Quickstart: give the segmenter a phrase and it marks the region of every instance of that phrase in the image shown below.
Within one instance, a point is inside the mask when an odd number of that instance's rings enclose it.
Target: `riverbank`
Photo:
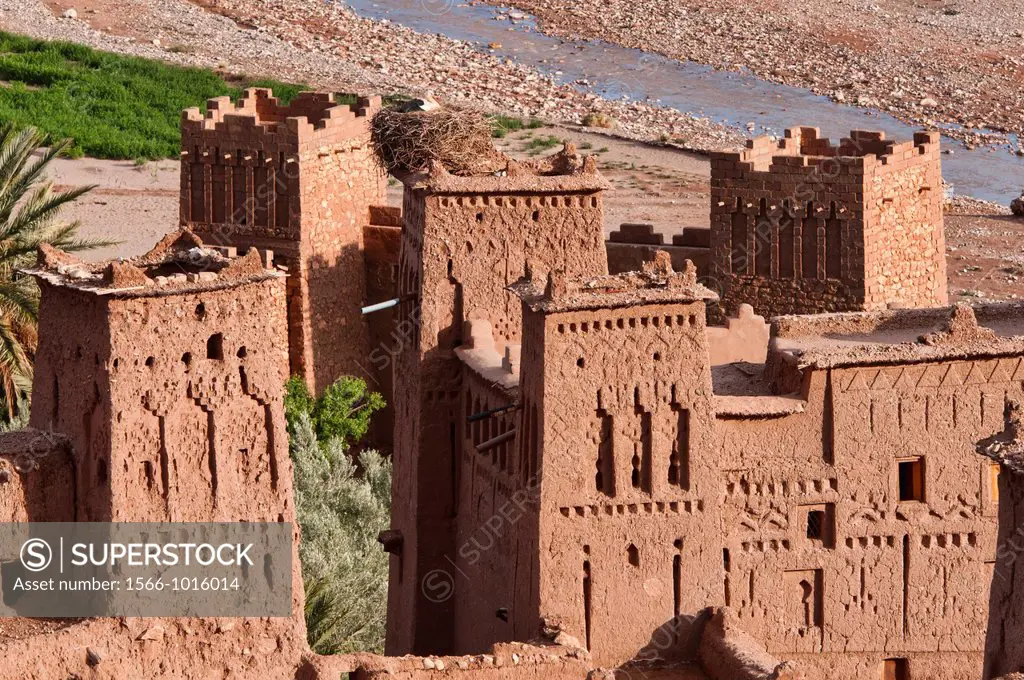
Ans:
[[[420,33],[389,23],[362,19],[344,5],[304,0],[203,0],[203,5],[177,0],[0,0],[0,29],[45,39],[70,41],[121,54],[131,54],[252,77],[267,77],[340,91],[368,91],[420,95],[431,90],[443,102],[502,114],[539,117],[554,122],[578,123],[595,113],[615,122],[616,133],[629,137],[649,140],[667,137],[695,150],[714,150],[742,144],[742,132],[706,120],[644,103],[614,102],[556,83],[551,76],[482,52],[468,43]],[[72,9],[75,18],[63,18]]]
[[[993,141],[983,129],[1020,135],[1024,132],[1024,19],[1019,0],[976,2],[892,0],[808,0],[796,3],[773,0],[755,3],[738,0],[516,0],[511,4],[537,17],[542,31],[568,39],[605,40],[619,45],[730,70],[748,70],[766,80],[805,88],[843,103],[877,109],[916,125],[950,124],[944,131],[971,146]],[[501,8],[509,5],[501,0],[475,0]],[[1024,150],[1000,136],[1006,150]],[[503,21],[518,22],[516,13],[503,12]]]

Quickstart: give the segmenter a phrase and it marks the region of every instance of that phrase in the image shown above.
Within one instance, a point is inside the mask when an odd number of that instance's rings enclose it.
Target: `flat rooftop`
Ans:
[[[181,229],[166,236],[147,254],[133,258],[90,263],[46,245],[40,247],[36,266],[22,271],[43,282],[59,287],[77,290],[101,296],[130,297],[146,297],[231,288],[241,285],[286,276],[283,272],[271,267],[272,252],[265,251],[261,253],[253,249],[241,257],[231,248],[208,247],[188,229]]]
[[[942,308],[775,317],[772,321],[772,337],[769,354],[791,359],[799,367],[831,368],[844,366],[912,363],[945,360],[1004,356],[1024,353],[1024,303],[992,303],[972,307],[965,304]]]

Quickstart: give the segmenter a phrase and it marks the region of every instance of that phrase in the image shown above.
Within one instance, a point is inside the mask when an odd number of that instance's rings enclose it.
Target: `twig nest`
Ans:
[[[492,128],[490,123],[481,113],[440,109],[404,112],[385,108],[375,115],[371,124],[374,149],[382,166],[392,175],[401,175],[423,170],[429,167],[432,161],[441,164],[449,173],[464,176],[493,173],[506,167],[508,159],[495,148],[491,141]]]

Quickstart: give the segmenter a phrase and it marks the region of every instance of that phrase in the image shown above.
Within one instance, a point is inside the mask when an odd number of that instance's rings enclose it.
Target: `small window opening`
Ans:
[[[923,502],[925,498],[925,471],[923,458],[918,458],[911,460],[901,461],[898,468],[899,482],[899,501],[904,502]]]
[[[223,360],[224,356],[223,349],[223,335],[219,333],[211,335],[207,342],[207,359]]]
[[[825,516],[825,512],[820,510],[816,510],[808,512],[807,521],[806,535],[808,539],[823,540],[824,536]]]

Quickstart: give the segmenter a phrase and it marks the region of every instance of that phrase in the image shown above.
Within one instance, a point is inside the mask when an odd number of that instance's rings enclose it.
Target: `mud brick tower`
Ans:
[[[1020,401],[1008,403],[1005,414],[1006,427],[1003,432],[979,442],[978,452],[991,459],[990,475],[998,482],[996,494],[999,516],[998,546],[992,566],[992,578],[984,676],[986,680],[1021,671],[1024,666],[1024,572],[1017,563],[1021,558],[1019,546],[1024,542],[1024,527],[1021,522],[1024,515],[1024,429]]]
[[[402,343],[394,371],[401,381],[395,395],[394,497],[392,527],[401,534],[401,547],[392,559],[389,601],[389,654],[421,650],[436,653],[452,648],[452,601],[426,593],[432,572],[449,564],[443,559],[453,549],[456,490],[454,472],[458,456],[460,365],[453,350],[460,345],[465,321],[482,319],[492,324],[498,348],[519,340],[521,325],[521,303],[506,287],[524,274],[528,259],[539,272],[561,267],[574,276],[607,273],[607,257],[603,241],[602,191],[607,187],[593,163],[567,149],[536,168],[512,162],[500,176],[454,176],[436,163],[428,172],[406,177],[398,289],[403,299],[397,325],[416,328]]]
[[[659,639],[662,659],[688,646],[689,618],[722,598],[723,555],[717,541],[721,525],[720,507],[713,500],[725,492],[716,463],[712,378],[705,331],[705,303],[717,296],[696,282],[696,269],[673,273],[667,252],[660,252],[659,260],[642,272],[565,283],[558,274],[550,277],[545,290],[528,283],[520,288],[524,303],[518,474],[522,483],[537,487],[535,541],[528,570],[519,566],[515,611],[535,621],[544,616],[583,642],[599,665],[618,665]]]
[[[73,447],[76,521],[293,521],[290,463],[281,401],[287,361],[285,274],[264,268],[256,251],[232,260],[204,247],[194,235],[184,232],[170,235],[142,259],[90,266],[50,250],[32,272],[41,286],[40,343],[34,380],[32,427],[62,433]]]
[[[741,153],[717,153],[712,155],[711,274],[721,287],[723,308],[730,313],[741,303],[749,303],[764,317],[785,314],[884,309],[888,306],[917,307],[941,306],[947,303],[939,133],[916,133],[913,142],[888,142],[881,132],[854,131],[836,147],[820,137],[817,128],[790,129],[778,143],[768,138],[753,139]]]
[[[288,266],[288,309],[291,369],[319,392],[342,374],[359,374],[369,352],[369,332],[359,310],[366,296],[363,254],[363,228],[370,222],[369,206],[383,204],[384,178],[373,160],[369,136],[369,120],[380,107],[380,97],[360,99],[354,108],[334,103],[333,94],[302,93],[286,107],[279,104],[268,89],[249,89],[235,106],[226,97],[210,100],[205,117],[196,108],[184,111],[182,118],[181,222],[210,244],[237,247],[241,253],[250,246],[272,251],[275,263]]]

